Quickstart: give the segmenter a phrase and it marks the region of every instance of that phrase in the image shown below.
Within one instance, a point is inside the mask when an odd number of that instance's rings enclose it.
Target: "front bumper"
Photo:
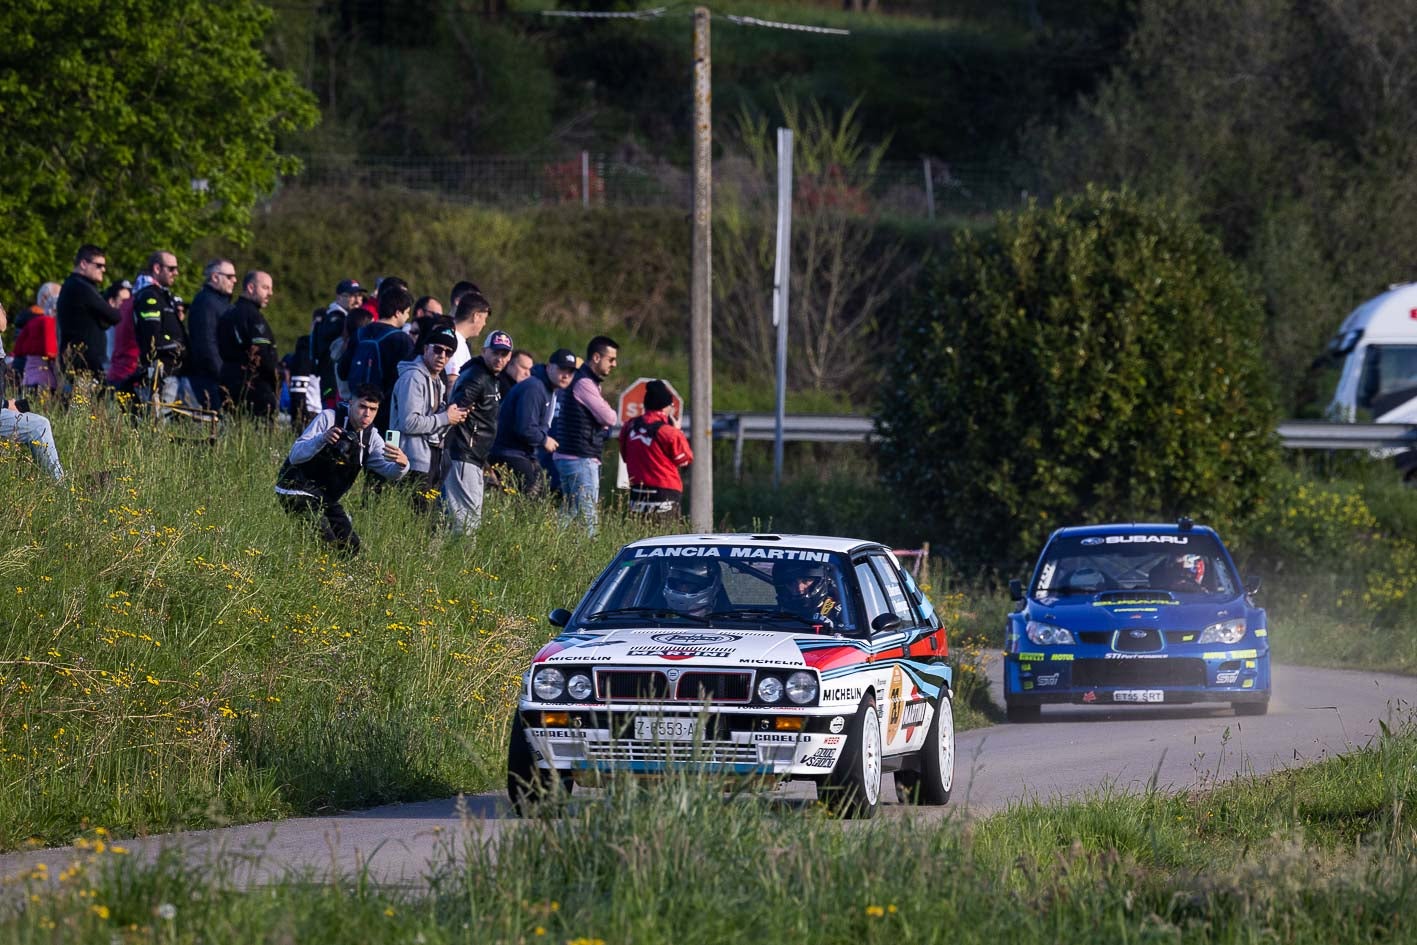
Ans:
[[[784,778],[822,776],[832,771],[846,744],[848,715],[839,707],[773,711],[718,708],[712,713],[655,705],[571,708],[523,701],[519,706],[527,738],[540,767],[570,772],[579,780],[593,780],[608,773],[659,774],[671,769],[696,771],[740,777]],[[693,737],[636,737],[636,719],[695,724]],[[544,713],[568,716],[562,724],[545,725]],[[778,719],[801,721],[801,730],[779,728]]]
[[[1270,697],[1270,669],[1268,649],[1244,647],[1217,649],[1198,646],[1175,649],[1165,654],[1122,655],[1103,647],[1059,647],[1005,654],[1004,689],[1006,700],[1012,705],[1073,704],[1179,704],[1209,702],[1265,702]]]

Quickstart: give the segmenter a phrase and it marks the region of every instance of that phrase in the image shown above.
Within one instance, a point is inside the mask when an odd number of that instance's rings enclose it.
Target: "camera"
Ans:
[[[353,433],[345,428],[344,434],[336,443],[327,446],[338,463],[344,464],[357,463],[359,459],[358,453],[360,446],[360,439],[357,432]]]

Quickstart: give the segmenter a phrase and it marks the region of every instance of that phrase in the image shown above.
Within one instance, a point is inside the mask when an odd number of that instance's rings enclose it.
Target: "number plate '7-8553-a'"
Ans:
[[[634,721],[634,736],[636,740],[657,741],[691,741],[696,737],[698,719],[687,718],[637,717]]]

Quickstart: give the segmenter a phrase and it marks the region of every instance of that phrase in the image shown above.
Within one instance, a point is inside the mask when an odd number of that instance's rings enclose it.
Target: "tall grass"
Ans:
[[[473,833],[430,870],[423,890],[380,888],[365,873],[333,883],[310,883],[298,877],[244,893],[233,863],[191,867],[172,854],[147,867],[130,864],[99,836],[89,841],[90,866],[56,880],[46,869],[31,872],[27,907],[0,919],[0,934],[13,941],[211,941],[568,943],[653,942],[699,943],[1032,942],[1359,943],[1412,940],[1411,899],[1417,887],[1417,838],[1412,817],[1417,740],[1409,726],[1352,755],[1308,768],[1185,794],[1099,795],[1060,807],[1022,806],[984,820],[883,819],[849,829],[818,810],[760,796],[727,797],[715,781],[677,775],[659,783],[613,782],[600,798],[578,801],[502,834],[494,848]]]

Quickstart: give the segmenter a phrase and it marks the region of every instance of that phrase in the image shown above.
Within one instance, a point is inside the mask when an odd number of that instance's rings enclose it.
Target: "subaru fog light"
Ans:
[[[1217,643],[1229,645],[1239,642],[1245,635],[1247,629],[1246,622],[1243,618],[1224,621],[1207,627],[1202,633],[1198,642],[1203,644],[1208,643]]]
[[[778,702],[783,696],[783,685],[781,680],[774,676],[769,675],[763,677],[757,684],[757,696],[764,702],[773,703]]]
[[[1071,645],[1075,643],[1075,639],[1069,630],[1049,624],[1029,621],[1026,626],[1027,636],[1032,643],[1039,645]]]
[[[533,689],[537,697],[544,701],[552,701],[560,698],[565,688],[565,679],[563,674],[560,670],[550,667],[544,667],[536,672],[533,677]]]
[[[798,705],[810,703],[817,698],[819,686],[814,675],[803,671],[791,673],[786,682],[786,691],[789,699]]]

